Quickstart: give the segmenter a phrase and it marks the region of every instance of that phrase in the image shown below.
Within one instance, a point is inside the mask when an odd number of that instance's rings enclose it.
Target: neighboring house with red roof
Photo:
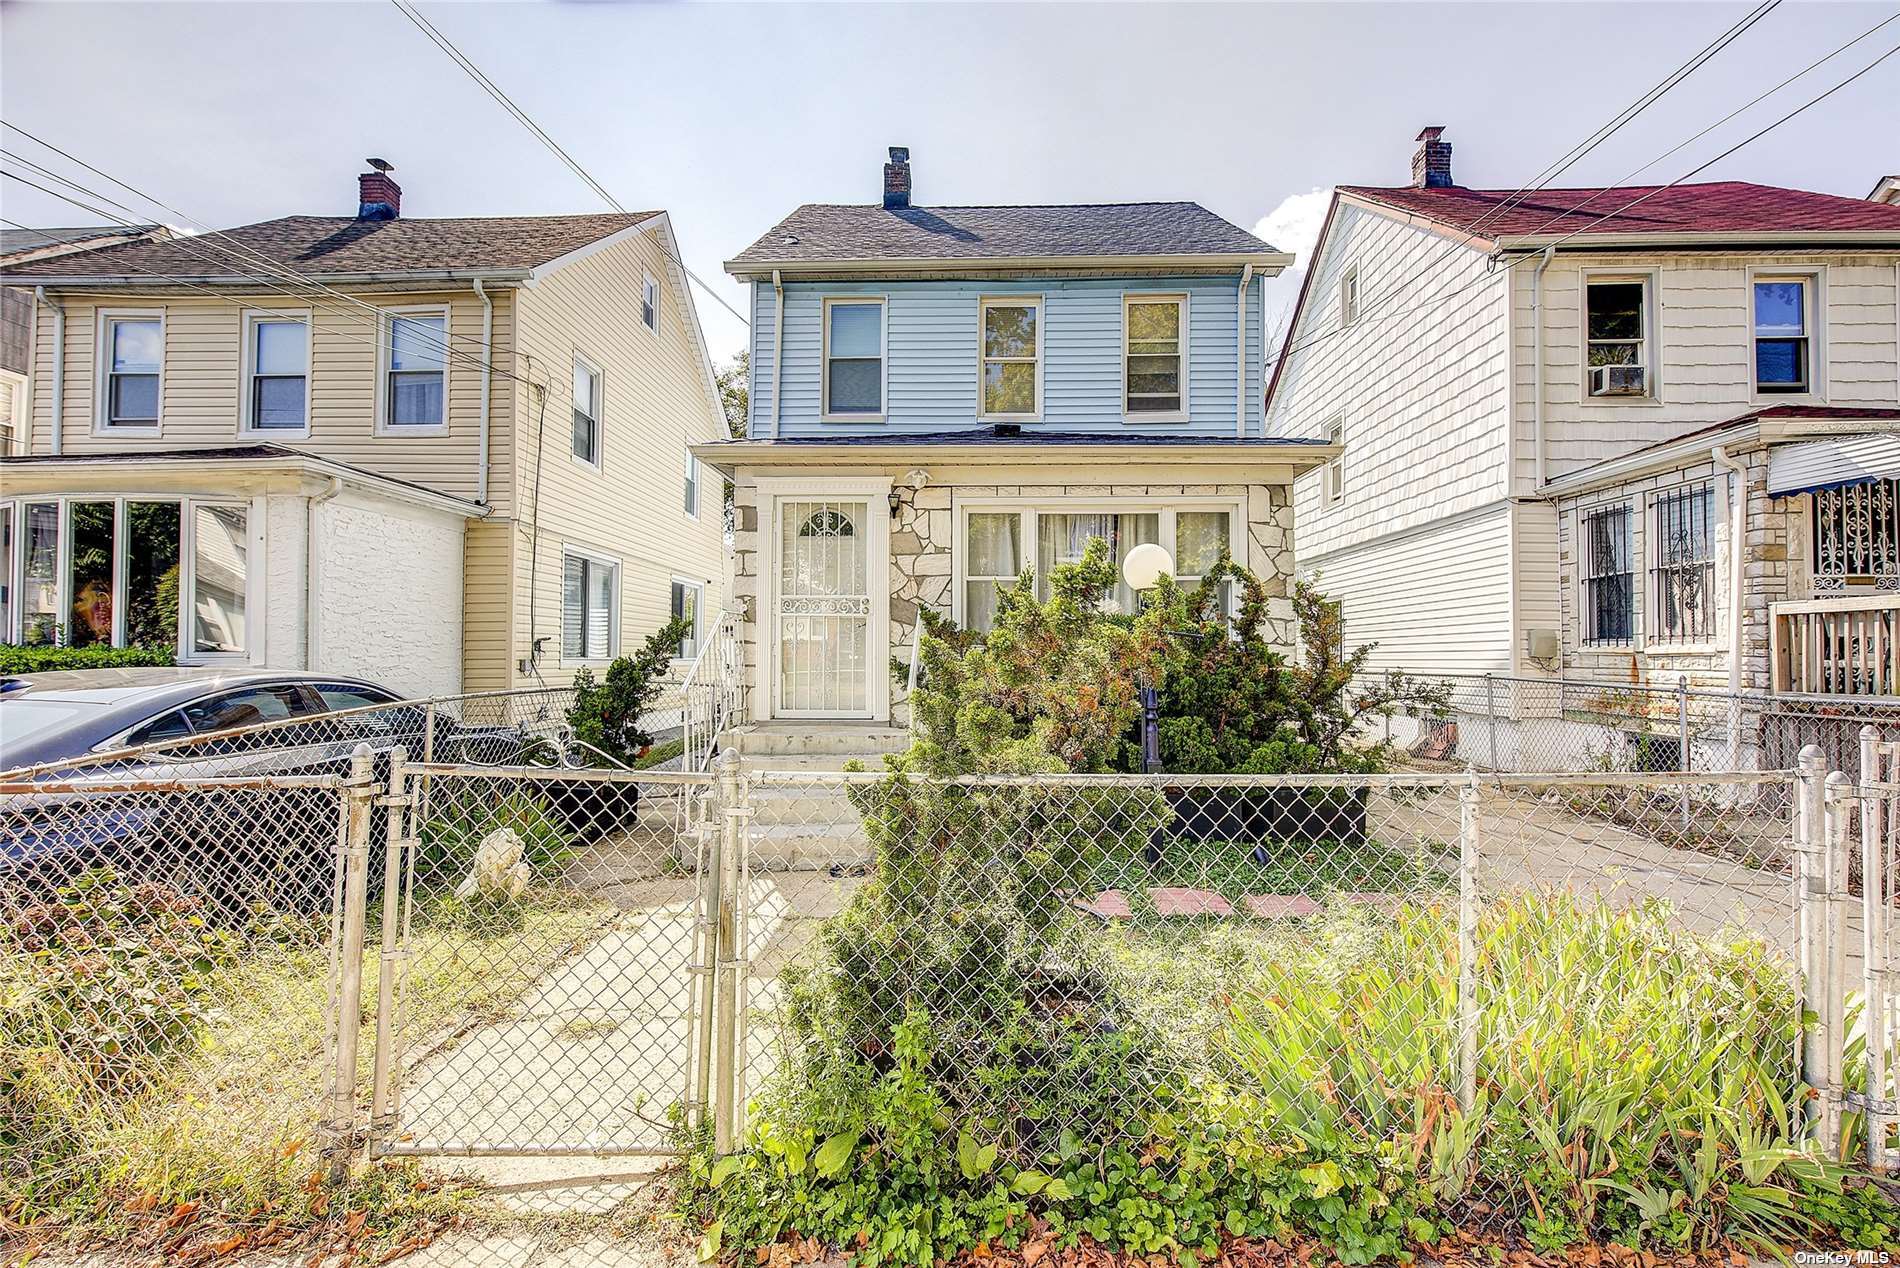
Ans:
[[[415,695],[564,682],[578,667],[603,665],[683,609],[709,620],[723,590],[725,555],[718,485],[708,488],[688,446],[725,435],[722,407],[666,213],[407,219],[386,164],[359,177],[354,216],[292,216],[215,232],[58,255],[36,252],[0,267],[0,282],[30,297],[30,406],[0,466],[0,642],[162,645],[184,662],[352,673]]]
[[[1516,192],[1457,186],[1441,128],[1425,129],[1407,187],[1338,187],[1269,389],[1269,433],[1340,439],[1342,456],[1296,485],[1299,563],[1344,605],[1349,640],[1378,642],[1377,664],[1420,670],[1654,682],[1900,694],[1894,620],[1900,577],[1900,504],[1885,448],[1839,437],[1884,437],[1900,425],[1900,205],[1740,182]],[[1820,595],[1855,614],[1890,659],[1877,675],[1840,668],[1861,654],[1861,633],[1816,633],[1804,606]]]

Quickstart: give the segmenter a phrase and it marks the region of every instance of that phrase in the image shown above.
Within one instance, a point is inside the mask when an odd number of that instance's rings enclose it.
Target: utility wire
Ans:
[[[564,148],[518,105],[444,34],[417,11],[408,0],[390,0],[401,13],[560,160],[606,203],[624,214],[632,214]],[[749,330],[750,321],[721,296],[714,288],[691,269],[661,241],[656,239],[661,251],[710,297]]]

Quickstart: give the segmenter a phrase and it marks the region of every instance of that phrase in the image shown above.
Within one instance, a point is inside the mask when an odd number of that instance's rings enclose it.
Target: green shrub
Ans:
[[[633,766],[641,750],[652,744],[654,738],[640,727],[640,721],[663,686],[666,673],[682,639],[691,632],[691,623],[683,618],[676,618],[650,636],[636,656],[614,659],[598,684],[590,670],[581,668],[573,680],[574,699],[567,716],[575,738],[621,765]]]
[[[155,647],[116,647],[97,646],[77,647],[0,644],[0,674],[10,675],[58,671],[132,667],[170,666],[176,663],[172,649]]]

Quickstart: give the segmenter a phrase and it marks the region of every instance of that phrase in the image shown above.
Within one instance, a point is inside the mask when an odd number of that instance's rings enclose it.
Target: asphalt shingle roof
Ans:
[[[21,275],[56,277],[218,277],[258,275],[262,266],[244,257],[252,252],[307,276],[446,272],[533,268],[661,213],[645,211],[563,216],[366,220],[344,217],[291,216],[225,230],[219,235],[196,235],[168,241],[130,243],[18,266]]]
[[[1579,237],[1644,233],[1850,232],[1861,230],[1900,232],[1900,206],[1813,192],[1733,181],[1669,186],[1636,186],[1538,190],[1498,211],[1518,191],[1473,189],[1457,186],[1435,188],[1340,186],[1341,193],[1423,216],[1463,231],[1489,238],[1578,232]]]
[[[119,225],[0,229],[0,260],[13,255],[56,246],[78,246],[95,239],[122,236],[129,233],[149,233],[161,227],[154,224],[128,227]]]
[[[886,208],[880,205],[808,204],[800,207],[727,264],[735,271],[762,264],[877,259],[971,261],[1033,257],[1234,254],[1273,252],[1274,248],[1192,201],[1127,204]]]

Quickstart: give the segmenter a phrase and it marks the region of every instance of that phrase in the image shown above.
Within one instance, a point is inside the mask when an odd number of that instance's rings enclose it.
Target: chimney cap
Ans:
[[[907,146],[890,146],[889,151],[890,161],[894,164],[904,164],[909,162],[909,150]]]
[[[387,173],[395,171],[394,165],[384,159],[377,157],[371,157],[364,160],[370,167],[378,172]]]
[[[1429,125],[1424,127],[1414,140],[1422,142],[1437,140],[1445,130],[1445,125]]]

